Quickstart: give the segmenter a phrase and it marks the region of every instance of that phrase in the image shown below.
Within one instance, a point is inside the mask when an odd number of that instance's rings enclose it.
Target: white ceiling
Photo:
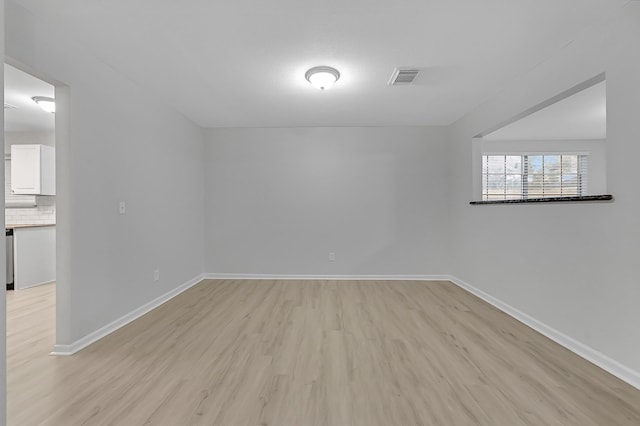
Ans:
[[[4,129],[8,132],[43,131],[49,131],[54,129],[54,114],[42,110],[31,98],[35,96],[39,96],[54,97],[54,87],[47,83],[17,69],[4,63],[4,102],[17,108],[4,109],[5,124]]]
[[[606,139],[606,82],[603,81],[523,118],[484,137],[489,140],[579,140]]]
[[[452,123],[513,80],[548,58],[585,31],[589,31],[625,4],[629,0],[327,0],[322,2],[305,0],[238,0],[225,2],[206,0],[109,0],[15,0],[38,15],[52,19],[103,60],[203,127],[445,125]],[[342,78],[330,91],[320,92],[305,81],[304,72],[317,64],[339,68]],[[424,70],[412,86],[388,87],[387,82],[396,66],[420,67]]]

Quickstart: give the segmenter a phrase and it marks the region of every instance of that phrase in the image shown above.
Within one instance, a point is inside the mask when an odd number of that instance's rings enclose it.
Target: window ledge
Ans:
[[[471,201],[470,204],[473,205],[498,204],[512,204],[535,203],[543,203],[566,202],[600,201],[613,201],[613,196],[609,194],[604,195],[575,196],[569,197],[558,197],[540,198],[520,199],[502,200],[480,201]]]

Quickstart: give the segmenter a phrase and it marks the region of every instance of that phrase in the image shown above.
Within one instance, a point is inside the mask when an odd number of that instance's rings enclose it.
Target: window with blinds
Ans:
[[[582,196],[587,195],[587,155],[566,153],[540,154],[536,153],[527,155],[489,154],[482,156],[482,201]]]

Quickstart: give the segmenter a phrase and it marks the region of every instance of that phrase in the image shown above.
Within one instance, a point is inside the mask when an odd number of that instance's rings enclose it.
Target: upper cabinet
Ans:
[[[55,195],[55,149],[48,146],[37,144],[32,144],[28,145],[11,145],[11,190],[13,194],[38,195]]]

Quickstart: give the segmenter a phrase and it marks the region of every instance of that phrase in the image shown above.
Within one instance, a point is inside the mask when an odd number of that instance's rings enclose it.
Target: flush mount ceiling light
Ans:
[[[52,113],[55,113],[55,101],[53,98],[40,96],[34,96],[36,97],[32,97],[32,100],[41,107],[44,111]]]
[[[338,70],[334,68],[326,66],[319,66],[309,69],[305,74],[306,80],[310,82],[313,86],[321,90],[329,89],[340,77],[340,74]]]

